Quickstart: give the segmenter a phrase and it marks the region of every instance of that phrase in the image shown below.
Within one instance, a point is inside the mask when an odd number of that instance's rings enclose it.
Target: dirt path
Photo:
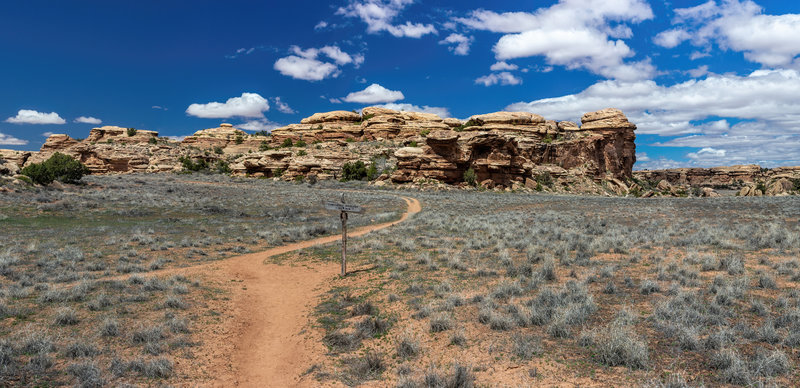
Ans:
[[[215,278],[233,282],[231,300],[233,325],[208,337],[197,352],[206,363],[219,365],[206,373],[213,374],[213,386],[227,387],[231,386],[258,387],[314,386],[314,381],[303,381],[300,376],[317,360],[323,357],[326,350],[319,340],[310,340],[303,331],[309,321],[309,315],[321,292],[321,287],[326,280],[338,275],[340,267],[334,263],[291,265],[268,264],[264,261],[274,256],[318,245],[340,241],[340,236],[329,236],[274,248],[261,252],[234,257],[214,264],[196,272]],[[400,219],[392,222],[358,228],[349,232],[349,236],[358,236],[403,222],[408,216],[421,210],[419,200],[403,197],[409,207]]]

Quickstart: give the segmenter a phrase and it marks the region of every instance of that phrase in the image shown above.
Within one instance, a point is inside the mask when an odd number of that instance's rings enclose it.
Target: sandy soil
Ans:
[[[194,375],[191,369],[195,367],[199,380],[187,382],[191,386],[205,385],[224,387],[236,386],[255,387],[316,386],[320,384],[304,373],[326,354],[326,350],[317,334],[306,332],[310,314],[321,293],[326,280],[339,275],[340,266],[333,263],[273,264],[264,262],[270,257],[310,247],[339,241],[341,236],[328,236],[274,248],[261,252],[243,255],[202,266],[162,271],[198,275],[208,279],[217,279],[232,284],[230,298],[217,308],[224,311],[222,318],[204,328],[202,334],[203,342],[196,351],[197,359],[188,361],[189,365],[181,366],[190,376]],[[403,197],[409,207],[398,221],[363,227],[348,231],[348,236],[358,236],[402,222],[411,214],[419,212],[421,207],[417,199]]]

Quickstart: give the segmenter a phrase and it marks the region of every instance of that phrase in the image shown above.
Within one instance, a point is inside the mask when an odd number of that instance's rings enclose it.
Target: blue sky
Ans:
[[[428,111],[457,118],[501,110],[528,110],[550,119],[578,121],[582,113],[609,107],[620,107],[637,126],[637,169],[758,163],[763,166],[800,165],[800,4],[791,1],[763,0],[670,1],[642,0],[479,1],[365,0],[269,2],[237,1],[134,1],[4,2],[0,18],[0,148],[37,150],[50,132],[85,137],[93,126],[114,125],[159,131],[161,135],[181,137],[226,121],[251,131],[294,123],[315,112],[383,105],[399,109]]]

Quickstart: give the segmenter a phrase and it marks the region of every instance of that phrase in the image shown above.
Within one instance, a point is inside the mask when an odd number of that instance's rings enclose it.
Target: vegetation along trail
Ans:
[[[338,275],[339,267],[337,263],[327,263],[299,266],[265,263],[267,258],[318,245],[339,241],[340,236],[334,235],[277,247],[265,251],[234,257],[204,268],[211,276],[238,282],[232,290],[231,301],[233,305],[234,327],[222,338],[214,338],[204,343],[200,353],[205,357],[213,357],[209,362],[230,362],[230,368],[217,368],[225,372],[213,376],[215,386],[292,386],[303,385],[299,380],[301,375],[309,366],[314,357],[324,354],[325,349],[319,342],[306,340],[301,332],[306,327],[308,314],[324,280]],[[366,226],[352,230],[349,235],[355,237],[400,223],[421,210],[420,202],[414,198],[402,197],[407,202],[408,209],[398,220],[381,224]],[[221,350],[233,345],[232,354]]]

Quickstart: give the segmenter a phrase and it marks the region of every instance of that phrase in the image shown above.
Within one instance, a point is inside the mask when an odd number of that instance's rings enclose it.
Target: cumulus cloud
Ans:
[[[29,144],[27,140],[20,139],[3,133],[0,133],[0,145],[24,145]]]
[[[367,24],[367,32],[371,34],[382,32],[387,32],[393,36],[400,37],[419,38],[428,34],[435,34],[438,32],[432,24],[413,23],[409,21],[401,24],[394,24],[394,21],[407,6],[413,3],[413,0],[368,0],[364,1],[357,1],[351,2],[348,6],[339,8],[335,13],[347,17],[358,18]]]
[[[317,30],[325,29],[329,25],[328,22],[324,21],[320,21],[315,25],[314,29]]]
[[[15,117],[10,117],[4,121],[16,124],[64,124],[67,122],[55,112],[46,113],[33,110],[20,109]]]
[[[102,120],[92,117],[81,116],[81,117],[76,118],[74,121],[77,123],[81,123],[97,125],[102,123]]]
[[[378,84],[373,83],[361,91],[349,93],[346,97],[343,98],[343,101],[350,102],[368,104],[385,103],[392,102],[404,99],[404,94],[400,91],[396,91],[390,90]]]
[[[461,34],[453,33],[443,40],[439,42],[439,44],[448,45],[448,49],[454,53],[454,54],[463,56],[468,55],[470,48],[471,44],[474,39],[472,36],[468,37]]]
[[[652,10],[645,0],[592,0],[580,1],[562,0],[553,6],[539,9],[533,13],[523,12],[498,13],[486,10],[474,10],[469,17],[455,19],[470,28],[505,34],[495,44],[493,50],[497,59],[502,60],[536,56],[543,56],[548,64],[564,66],[569,69],[585,69],[607,78],[626,80],[637,80],[650,78],[656,71],[648,59],[626,64],[626,59],[636,54],[623,40],[611,38],[630,38],[633,32],[624,23],[636,23],[653,18]]]
[[[256,93],[244,93],[239,97],[229,98],[225,103],[215,102],[211,102],[204,104],[193,103],[187,108],[186,113],[190,115],[202,118],[219,118],[242,117],[263,117],[264,112],[269,110],[269,101]]]
[[[327,78],[336,77],[341,73],[339,66],[351,64],[357,69],[364,61],[364,56],[360,54],[352,55],[342,51],[337,45],[315,48],[303,49],[297,46],[291,46],[290,51],[295,55],[290,55],[286,57],[280,58],[274,63],[274,68],[282,74],[293,78],[311,81],[319,81]],[[334,63],[324,61],[319,59],[322,54]]]
[[[500,61],[495,63],[490,67],[490,70],[495,71],[510,71],[517,70],[518,66],[514,64],[510,64],[504,61]]]
[[[430,113],[435,114],[443,118],[451,117],[450,113],[448,109],[443,107],[434,107],[425,105],[421,106],[405,103],[387,103],[389,104],[378,105],[381,107],[394,110],[401,111],[415,112]]]
[[[251,120],[241,124],[237,125],[236,124],[236,128],[248,131],[254,131],[256,132],[261,131],[265,131],[269,132],[274,129],[282,126],[278,124],[265,119],[258,119],[256,120]]]
[[[481,84],[488,87],[494,85],[498,84],[503,85],[517,85],[522,83],[522,80],[514,75],[508,72],[502,72],[498,73],[494,73],[484,76],[477,78],[475,81],[476,84]]]
[[[725,0],[718,3],[712,0],[695,7],[675,9],[676,18],[672,21],[677,27],[660,33],[656,38],[656,43],[666,47],[674,47],[682,41],[687,40],[693,45],[709,51],[714,42],[721,48],[744,53],[744,57],[748,60],[768,67],[789,66],[800,66],[797,57],[800,53],[800,14],[767,15],[763,13],[763,9],[753,1]]]
[[[793,70],[758,70],[746,76],[709,74],[705,79],[688,81],[669,86],[659,85],[653,81],[622,82],[613,80],[599,82],[577,94],[512,104],[505,109],[534,112],[556,120],[578,120],[582,113],[609,107],[619,107],[639,129],[638,133],[677,137],[659,145],[664,146],[710,148],[727,152],[713,155],[709,152],[696,152],[694,161],[704,165],[716,163],[776,162],[800,164],[800,101],[795,97],[800,89],[800,72]]]

